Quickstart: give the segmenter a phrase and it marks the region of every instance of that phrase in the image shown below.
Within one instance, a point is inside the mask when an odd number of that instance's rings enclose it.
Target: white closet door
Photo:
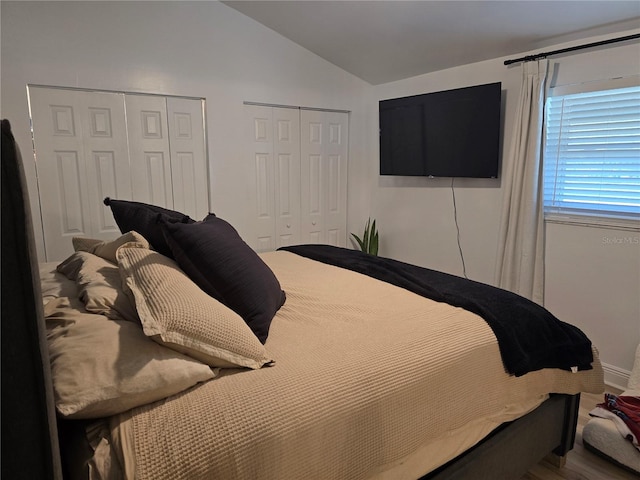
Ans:
[[[299,243],[300,221],[300,156],[299,113],[298,109],[245,105],[246,123],[249,127],[249,138],[250,158],[254,165],[255,177],[255,202],[257,215],[255,248],[259,251],[270,251],[283,246]]]
[[[88,131],[85,130],[85,153],[88,157],[86,164],[91,208],[92,234],[93,238],[110,239],[117,237],[120,233],[110,210],[103,202],[105,197],[118,198],[130,198],[132,190],[127,142],[127,135],[125,124],[121,120],[124,114],[124,100],[122,94],[101,92],[90,92],[83,96],[86,101],[84,109],[88,118]]]
[[[47,262],[61,260],[72,252],[71,236],[82,236],[105,239],[117,237],[118,230],[108,208],[101,203],[105,196],[125,198],[131,196],[131,184],[128,172],[127,134],[124,125],[124,98],[122,94],[89,91],[83,92],[69,90],[30,86],[29,91],[36,155],[36,166]]]
[[[245,124],[248,130],[248,159],[252,164],[253,178],[247,179],[252,184],[255,194],[253,203],[256,212],[255,241],[247,242],[259,252],[274,250],[276,242],[275,197],[274,191],[275,175],[275,170],[273,158],[273,113],[271,107],[249,105],[245,105],[244,109],[245,115]]]
[[[204,130],[203,101],[194,99],[171,97],[167,97],[167,106],[173,201],[173,208],[188,215],[197,220],[203,219],[209,212],[208,166],[206,159],[206,152]]]
[[[172,186],[172,178],[167,119],[166,98],[161,96],[126,94],[125,99],[127,116],[126,121],[129,138],[129,150],[131,166],[131,178],[133,185],[133,200],[172,209],[174,204]]]
[[[299,110],[288,108],[273,108],[273,139],[275,172],[274,179],[276,227],[276,248],[300,243],[300,127]]]
[[[348,135],[348,113],[308,110],[301,110],[301,205],[301,238],[304,243],[324,243],[339,246],[346,246],[346,210]]]

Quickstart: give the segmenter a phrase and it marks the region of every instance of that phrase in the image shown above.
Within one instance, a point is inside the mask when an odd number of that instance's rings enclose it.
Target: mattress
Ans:
[[[517,377],[506,373],[494,334],[482,318],[463,309],[424,298],[405,290],[354,272],[310,260],[286,251],[261,254],[285,290],[288,299],[275,315],[265,347],[276,366],[257,369],[224,368],[214,378],[176,395],[115,415],[109,419],[113,452],[128,478],[171,479],[223,478],[228,479],[267,479],[300,478],[313,479],[418,478],[468,449],[504,422],[513,420],[536,408],[552,393],[602,392],[602,370],[595,349],[593,369],[574,373],[557,369],[543,369]]]

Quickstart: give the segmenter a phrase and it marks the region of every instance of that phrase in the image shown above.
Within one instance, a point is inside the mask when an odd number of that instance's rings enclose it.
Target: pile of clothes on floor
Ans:
[[[606,458],[622,467],[640,475],[640,344],[636,351],[636,358],[626,390],[619,395],[605,393],[603,402],[590,412],[592,418],[583,429],[582,435],[585,448]]]

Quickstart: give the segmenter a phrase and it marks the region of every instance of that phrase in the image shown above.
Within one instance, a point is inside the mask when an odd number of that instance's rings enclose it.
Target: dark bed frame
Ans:
[[[63,472],[60,452],[59,433],[66,430],[66,424],[56,419],[43,315],[39,274],[33,229],[25,178],[19,149],[14,141],[9,122],[2,119],[2,324],[1,329],[2,367],[2,447],[1,478],[22,479],[63,479]],[[579,395],[553,395],[533,412],[515,421],[502,425],[475,447],[423,478],[427,480],[473,480],[518,479],[531,467],[550,453],[559,465],[574,444],[578,413]],[[61,440],[63,448],[67,440]]]

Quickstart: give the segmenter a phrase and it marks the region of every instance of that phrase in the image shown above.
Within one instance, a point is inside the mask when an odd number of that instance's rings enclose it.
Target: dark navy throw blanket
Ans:
[[[475,281],[386,258],[373,256],[360,251],[326,245],[298,245],[280,248],[281,249],[324,263],[355,271],[403,288],[430,299],[463,308],[480,316],[489,324],[497,338],[503,362],[507,372],[517,376],[545,368],[589,370],[593,361],[591,342],[580,329],[559,320],[543,307],[517,294]]]

